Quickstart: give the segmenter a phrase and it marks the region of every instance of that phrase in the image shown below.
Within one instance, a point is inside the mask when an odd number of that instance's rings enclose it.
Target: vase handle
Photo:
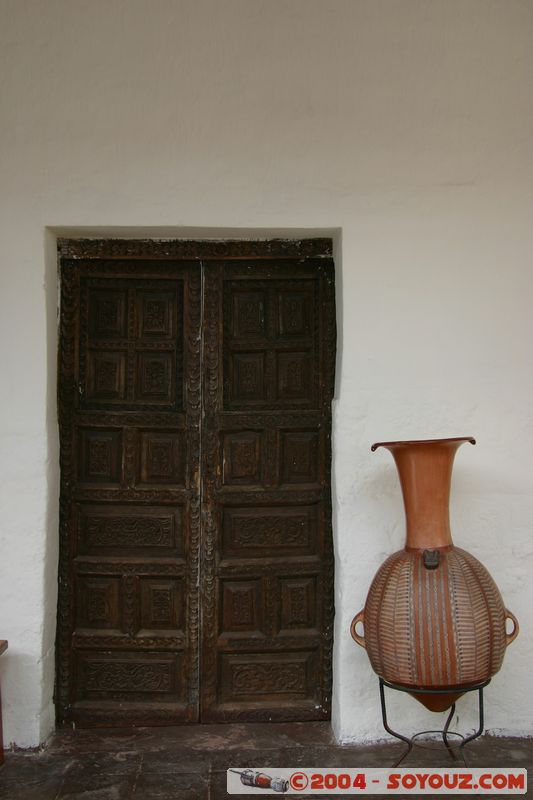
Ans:
[[[364,636],[360,636],[356,631],[356,627],[359,622],[362,622],[364,625],[364,608],[353,618],[350,628],[351,635],[355,642],[361,646],[366,649],[366,645]]]
[[[513,631],[509,634],[506,633],[506,642],[507,646],[512,643],[517,636],[519,632],[519,624],[517,619],[512,612],[505,608],[506,615],[506,619],[508,618],[512,620],[514,624]]]

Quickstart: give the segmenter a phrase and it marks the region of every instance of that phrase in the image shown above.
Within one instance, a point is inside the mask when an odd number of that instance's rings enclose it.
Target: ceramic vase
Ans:
[[[518,622],[512,613],[506,609],[498,588],[486,568],[471,554],[453,545],[449,520],[449,498],[452,469],[456,451],[465,442],[476,443],[472,437],[448,439],[375,443],[372,450],[383,447],[392,452],[399,474],[406,515],[406,543],[404,548],[390,556],[380,567],[371,584],[364,609],[352,620],[351,633],[355,641],[366,649],[373,669],[384,680],[402,688],[428,689],[428,693],[417,693],[412,695],[432,711],[442,711],[450,707],[461,694],[461,690],[489,680],[501,667],[506,648],[518,634]],[[513,621],[513,632],[506,633],[506,618]],[[448,689],[450,694],[430,694],[434,689]],[[357,628],[361,622],[364,630],[360,633]]]

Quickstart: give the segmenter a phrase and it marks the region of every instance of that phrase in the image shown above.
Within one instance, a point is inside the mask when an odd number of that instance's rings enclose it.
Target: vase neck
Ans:
[[[466,441],[475,442],[472,438],[380,443],[371,448],[383,446],[391,451],[397,467],[402,490],[406,517],[406,548],[415,550],[447,548],[453,545],[449,519],[449,500],[453,462],[458,447]]]

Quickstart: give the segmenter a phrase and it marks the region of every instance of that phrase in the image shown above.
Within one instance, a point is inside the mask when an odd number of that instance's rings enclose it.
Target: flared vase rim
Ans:
[[[371,447],[372,453],[380,447],[390,448],[394,447],[419,445],[442,444],[460,444],[468,442],[475,446],[477,440],[471,436],[467,436],[465,437],[437,438],[433,439],[400,440],[394,441],[384,441],[374,443]]]

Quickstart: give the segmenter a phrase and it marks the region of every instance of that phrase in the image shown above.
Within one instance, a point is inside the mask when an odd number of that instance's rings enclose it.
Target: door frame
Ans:
[[[86,239],[58,238],[58,260],[125,260],[177,260],[205,262],[231,260],[285,260],[332,259],[332,241],[329,237],[303,239],[237,240]],[[71,625],[69,616],[61,613],[61,598],[68,581],[70,552],[70,527],[64,494],[61,490],[60,507],[60,533],[58,623],[56,639],[56,674],[54,699],[59,720],[66,700],[65,647],[68,647]],[[328,601],[324,608],[325,658],[327,673],[324,677],[324,684],[328,687],[326,717],[329,717],[331,697],[333,629],[333,551],[331,527],[331,495],[329,491],[326,507],[326,527],[330,545],[325,573]],[[58,384],[58,412],[60,419],[64,419],[69,395],[60,387],[64,366],[73,356],[74,342],[63,337],[60,328],[59,351],[60,377]],[[332,351],[326,362],[331,366],[325,377],[332,398],[335,375],[336,326],[334,304],[327,320],[327,347]],[[60,438],[61,485],[68,476],[64,468],[66,455],[65,432],[61,431]],[[69,280],[63,280],[61,291],[62,313],[67,311],[72,298],[69,294]],[[329,452],[327,466],[331,477],[331,452]]]

